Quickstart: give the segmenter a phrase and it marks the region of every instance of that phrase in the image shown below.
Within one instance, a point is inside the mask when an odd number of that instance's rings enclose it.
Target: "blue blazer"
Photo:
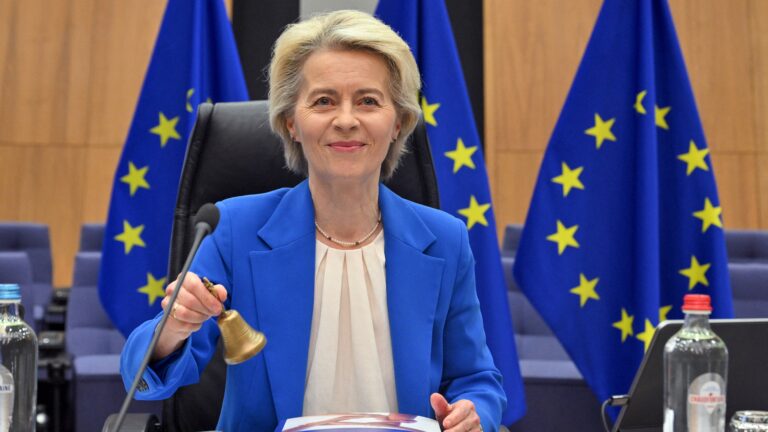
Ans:
[[[237,197],[220,202],[221,218],[215,233],[204,241],[191,270],[227,287],[229,293],[228,306],[238,310],[249,324],[266,334],[268,342],[261,354],[241,364],[228,367],[225,393],[218,429],[228,431],[248,430],[271,431],[281,420],[302,415],[314,295],[316,237],[314,225],[314,210],[307,181],[291,189],[281,189],[265,194]],[[387,297],[398,407],[401,412],[435,417],[429,402],[431,392],[441,392],[450,403],[462,399],[473,400],[485,431],[497,430],[506,401],[501,385],[501,377],[486,346],[481,314],[475,288],[474,265],[465,224],[446,213],[404,200],[382,185],[379,196],[385,239]],[[162,399],[170,397],[178,387],[195,383],[213,354],[220,333],[212,318],[175,353],[151,365],[142,377],[146,383],[136,395],[136,399]],[[129,387],[160,318],[145,322],[130,335],[122,352],[121,371],[125,384]]]

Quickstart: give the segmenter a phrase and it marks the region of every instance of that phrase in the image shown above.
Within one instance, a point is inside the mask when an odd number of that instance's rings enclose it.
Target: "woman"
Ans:
[[[272,129],[283,138],[287,167],[307,175],[307,180],[293,188],[218,202],[221,218],[215,233],[203,243],[163,332],[137,399],[167,399],[180,386],[195,383],[211,356],[219,333],[211,317],[219,314],[224,300],[270,338],[264,352],[247,362],[229,368],[219,430],[272,430],[281,419],[305,415],[357,412],[399,412],[436,417],[446,431],[496,430],[505,402],[499,376],[487,348],[474,283],[474,265],[464,223],[446,214],[399,198],[380,183],[392,175],[420,113],[417,98],[421,80],[409,47],[387,26],[364,12],[338,11],[287,27],[276,43],[270,70],[270,116]],[[122,374],[127,383],[133,378],[159,318],[139,326],[127,340],[122,359]],[[216,283],[214,298],[200,281],[203,275]],[[163,308],[176,287],[177,280],[167,287]]]

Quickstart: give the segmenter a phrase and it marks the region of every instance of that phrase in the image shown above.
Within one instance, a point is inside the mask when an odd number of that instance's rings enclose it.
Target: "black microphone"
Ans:
[[[194,257],[203,239],[214,231],[220,219],[220,211],[214,204],[206,203],[198,211],[194,219],[195,237],[178,280],[182,282],[175,289],[168,302],[141,364],[135,376],[130,389],[115,420],[113,414],[106,422],[103,431],[118,432],[123,423],[127,411],[137,388],[147,367],[162,331],[169,317]]]

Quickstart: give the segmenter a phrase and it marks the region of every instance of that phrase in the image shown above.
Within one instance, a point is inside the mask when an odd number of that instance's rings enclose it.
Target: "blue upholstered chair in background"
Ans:
[[[33,281],[37,283],[43,283],[52,284],[52,264],[50,240],[48,227],[42,224],[15,222],[0,222],[0,251],[22,251],[28,254],[32,267]]]
[[[73,272],[73,287],[94,287],[98,286],[98,281],[101,259],[101,251],[87,251],[83,252],[79,252],[76,254]]]
[[[725,237],[729,262],[760,262],[768,265],[768,231],[744,230],[725,230]]]
[[[73,372],[72,399],[74,403],[75,430],[79,432],[100,431],[107,416],[119,410],[126,393],[119,371],[119,358],[125,339],[113,326],[110,320],[102,308],[96,286],[82,286],[74,285],[71,289],[66,324],[66,346],[68,353],[72,356]],[[80,269],[81,280],[93,277],[93,273],[82,269],[86,267],[99,269],[100,254],[79,253],[76,272]],[[161,410],[161,402],[135,402],[131,405],[131,412],[149,412],[159,415]]]
[[[79,251],[83,252],[87,251],[92,252],[101,252],[102,248],[105,228],[104,224],[89,223],[91,224],[82,224],[80,235]]]
[[[26,306],[26,321],[38,332],[42,327],[45,311],[51,299],[52,291],[52,259],[48,226],[42,224],[15,222],[1,222],[0,227],[0,251],[11,252],[22,252],[27,254],[32,274],[32,281],[22,292],[22,304]]]
[[[23,252],[14,252],[0,251],[0,283],[18,284],[21,290],[23,313],[24,320],[37,332],[39,323],[34,320],[32,314],[34,307],[34,287],[31,264],[28,255]]]
[[[763,318],[768,317],[768,263],[754,262],[730,262],[729,267],[733,297],[735,317],[740,318]]]

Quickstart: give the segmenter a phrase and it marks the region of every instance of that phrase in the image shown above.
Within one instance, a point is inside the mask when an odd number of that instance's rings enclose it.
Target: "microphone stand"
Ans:
[[[180,284],[176,288],[171,296],[160,321],[156,328],[152,339],[146,352],[143,360],[135,376],[131,386],[119,412],[118,416],[111,431],[115,432],[119,432],[130,404],[151,358],[158,341],[160,335],[169,317],[176,300],[181,289],[194,257],[204,237],[208,235],[212,230],[211,226],[205,222],[199,222],[196,226],[196,231],[194,240],[189,254],[180,274],[179,278]]]

